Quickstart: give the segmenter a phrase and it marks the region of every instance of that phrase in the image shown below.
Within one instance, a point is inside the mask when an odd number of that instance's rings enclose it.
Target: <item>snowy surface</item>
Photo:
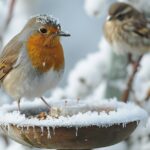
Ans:
[[[125,142],[121,142],[121,143],[113,145],[114,146],[108,146],[108,147],[93,149],[96,150],[127,150],[127,147]]]
[[[19,126],[49,126],[56,127],[65,126],[69,127],[74,126],[78,127],[85,126],[89,126],[93,125],[100,126],[111,126],[115,124],[118,124],[123,123],[124,125],[127,123],[135,121],[141,121],[145,122],[147,118],[147,114],[144,110],[137,106],[131,103],[126,104],[121,102],[117,102],[117,101],[118,100],[114,99],[109,101],[105,100],[104,101],[90,100],[83,101],[71,100],[67,100],[67,104],[65,99],[60,101],[61,100],[56,100],[52,103],[51,101],[52,107],[56,107],[60,108],[61,111],[62,109],[62,115],[65,111],[65,114],[70,114],[72,115],[61,116],[61,114],[59,118],[46,117],[48,118],[44,120],[40,120],[36,118],[34,118],[30,119],[25,117],[25,115],[21,114],[17,111],[16,111],[9,113],[8,111],[13,109],[17,106],[15,104],[11,105],[6,105],[0,108],[0,124],[8,125],[10,123],[15,124]],[[32,107],[36,109],[42,105],[38,101],[30,102],[25,102],[23,105],[22,109],[27,108],[32,108]],[[107,108],[112,110],[108,113],[104,112],[105,111],[100,112],[94,111],[103,108]],[[75,111],[77,110],[78,112]]]

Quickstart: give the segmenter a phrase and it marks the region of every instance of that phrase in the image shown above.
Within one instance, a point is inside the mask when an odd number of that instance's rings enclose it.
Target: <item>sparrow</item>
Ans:
[[[125,54],[129,53],[139,55],[141,55],[150,51],[150,24],[147,18],[140,12],[137,9],[130,5],[122,2],[114,2],[110,7],[108,11],[108,15],[104,25],[104,34],[106,39],[110,44],[113,48],[114,52],[118,54]]]
[[[4,48],[0,56],[0,78],[1,86],[6,92],[9,96],[18,102],[18,108],[20,112],[20,102],[21,98],[34,99],[32,98],[38,97],[42,99],[47,106],[48,104],[42,96],[45,92],[53,88],[57,85],[63,74],[64,68],[64,54],[62,45],[60,41],[60,37],[65,36],[70,36],[70,34],[66,33],[61,30],[61,26],[55,18],[44,14],[45,15],[38,15],[30,18],[29,20],[21,31],[21,32],[16,35]]]

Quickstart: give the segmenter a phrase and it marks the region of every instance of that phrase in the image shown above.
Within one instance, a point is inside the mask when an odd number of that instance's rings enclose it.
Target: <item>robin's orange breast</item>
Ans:
[[[31,35],[28,40],[27,43],[27,51],[30,59],[33,66],[34,67],[38,69],[38,70],[42,72],[46,72],[50,70],[52,68],[56,71],[58,71],[64,67],[64,58],[63,49],[61,44],[57,38],[57,36],[55,40],[48,42],[50,43],[46,45],[44,44],[48,37],[40,35],[35,33],[36,34]]]

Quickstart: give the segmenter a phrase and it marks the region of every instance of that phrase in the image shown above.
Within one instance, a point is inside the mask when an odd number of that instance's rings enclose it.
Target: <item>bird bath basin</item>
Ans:
[[[109,146],[120,142],[129,136],[135,129],[139,123],[147,119],[147,113],[143,110],[137,106],[133,104],[127,104],[120,102],[115,101],[117,100],[104,101],[88,100],[84,101],[70,100],[60,100],[50,101],[52,106],[51,113],[51,117],[48,113],[48,109],[42,104],[37,100],[33,102],[25,102],[21,103],[21,115],[17,110],[16,104],[2,106],[0,109],[0,129],[2,133],[8,136],[14,140],[22,144],[32,147],[42,148],[57,149],[88,149]]]

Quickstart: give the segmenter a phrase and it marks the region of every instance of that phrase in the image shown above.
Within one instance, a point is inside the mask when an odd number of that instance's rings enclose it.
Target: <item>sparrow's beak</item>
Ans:
[[[57,34],[57,36],[62,36],[66,37],[71,36],[70,34],[62,31],[59,31]]]
[[[107,17],[107,21],[111,21],[113,17],[109,15]]]

